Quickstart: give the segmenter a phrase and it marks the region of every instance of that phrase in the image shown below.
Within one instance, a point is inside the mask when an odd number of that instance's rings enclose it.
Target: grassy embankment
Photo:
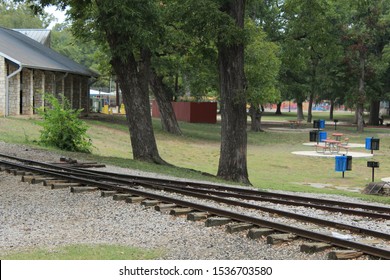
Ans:
[[[248,170],[251,182],[256,187],[263,189],[273,189],[293,191],[314,192],[342,194],[383,202],[390,200],[386,198],[360,195],[358,191],[363,189],[371,180],[371,169],[366,167],[367,160],[375,160],[380,162],[380,168],[375,171],[376,182],[384,177],[390,177],[390,129],[384,127],[380,128],[365,128],[364,134],[358,134],[355,127],[337,125],[337,132],[342,132],[349,138],[350,142],[364,144],[366,137],[380,137],[380,151],[374,151],[374,158],[353,158],[352,171],[344,173],[346,178],[342,178],[341,174],[334,171],[334,159],[300,156],[290,153],[294,151],[314,150],[314,148],[302,144],[309,141],[309,132],[295,129],[279,130],[268,129],[263,133],[248,132]],[[202,175],[187,169],[196,170],[207,173],[216,174],[218,166],[220,142],[220,124],[198,124],[180,123],[184,136],[180,137],[170,135],[162,131],[159,120],[153,120],[158,147],[162,158],[177,167],[160,166],[134,161],[132,157],[128,130],[124,123],[124,117],[117,117],[113,123],[90,118],[86,120],[90,128],[88,133],[91,137],[95,148],[91,155],[58,151],[59,153],[74,158],[90,160],[95,160],[99,162],[186,178],[219,181],[215,178]],[[21,118],[1,118],[0,123],[0,141],[37,146],[34,140],[38,140],[40,127],[36,124],[38,120]],[[281,116],[267,115],[263,118],[266,128],[281,127],[276,124],[267,124],[267,122],[284,122],[284,127],[288,128],[286,120],[295,118],[293,113],[286,113]],[[350,121],[353,116],[348,112],[334,116],[341,121]],[[327,118],[327,113],[317,112],[314,118]],[[327,125],[326,130],[329,136],[334,130],[334,125]],[[351,151],[368,152],[363,148],[355,148]],[[313,125],[303,123],[304,127],[310,129]]]
[[[250,179],[253,185],[261,189],[268,189],[336,194],[358,197],[371,201],[390,203],[390,199],[386,197],[369,196],[358,193],[371,181],[371,169],[366,168],[367,158],[353,159],[352,171],[345,173],[345,179],[339,173],[334,171],[334,159],[299,156],[290,153],[294,151],[313,150],[315,149],[301,144],[309,141],[309,132],[305,131],[290,129],[284,131],[267,129],[265,133],[248,133],[248,168]],[[170,135],[162,131],[160,121],[154,120],[155,133],[160,154],[168,162],[178,167],[160,166],[134,161],[132,157],[129,136],[127,127],[123,124],[124,117],[115,118],[115,123],[88,118],[87,122],[90,127],[88,132],[92,139],[95,148],[92,154],[88,155],[58,151],[60,154],[78,159],[93,160],[103,163],[192,179],[221,181],[213,177],[203,176],[197,172],[187,170],[191,169],[213,174],[217,172],[219,156],[220,125],[179,123],[185,136],[179,137]],[[345,134],[350,138],[350,142],[364,144],[366,137],[380,137],[380,151],[375,151],[373,160],[380,161],[380,168],[375,171],[376,182],[383,177],[390,177],[390,129],[384,127],[380,128],[366,128],[364,134],[358,134],[355,127],[338,125],[337,131]],[[19,144],[30,145],[36,148],[40,128],[36,123],[37,119],[15,118],[0,118],[0,141]],[[27,254],[3,256],[3,258],[14,259],[25,258],[30,259],[47,258],[60,259],[64,258],[75,259],[74,254],[69,252],[62,256],[69,248],[62,248],[58,252],[50,253],[41,249]],[[95,253],[88,246],[77,251],[77,255],[84,259],[110,259],[114,258],[135,259],[146,259],[147,255],[121,253],[115,255]],[[282,122],[287,129],[286,120],[297,118],[294,113],[286,113],[281,116],[270,114],[263,117],[264,122]],[[345,121],[350,122],[354,115],[348,112],[334,116],[341,122]],[[328,113],[315,113],[314,119],[322,118],[328,120]],[[325,130],[329,133],[334,132],[334,125],[328,125]],[[276,124],[266,124],[266,128],[281,126]],[[368,152],[361,148],[357,148],[352,151]],[[151,259],[159,254],[150,252]],[[311,124],[302,124],[307,128],[312,128]],[[123,252],[129,248],[120,248],[118,252]],[[107,250],[115,252],[115,246]]]

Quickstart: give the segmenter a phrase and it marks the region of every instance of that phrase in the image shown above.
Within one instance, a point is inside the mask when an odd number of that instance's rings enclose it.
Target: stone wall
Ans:
[[[81,83],[81,77],[79,76],[75,76],[73,82],[73,88],[74,86],[73,93],[72,103],[72,108],[77,109],[81,108],[80,107],[80,103]]]
[[[57,73],[53,72],[34,69],[30,69],[24,68],[21,72],[10,78],[8,82],[9,102],[9,106],[8,115],[31,115],[36,113],[36,108],[49,105],[44,100],[43,94],[48,93],[56,95],[64,94],[74,109],[78,109],[82,108],[84,113],[88,113],[89,106],[89,78],[72,74]],[[6,108],[6,92],[7,72],[12,73],[18,69],[16,65],[7,64],[5,58],[0,56],[0,116],[7,115]]]
[[[5,115],[5,101],[6,97],[5,93],[6,87],[6,77],[7,73],[6,70],[6,66],[4,57],[0,56],[0,117]]]
[[[21,113],[24,115],[32,115],[33,113],[33,95],[34,83],[33,70],[28,69],[24,68],[22,71],[22,77],[23,77],[21,86],[22,92],[21,101],[22,109]]]
[[[47,94],[47,93],[51,94],[55,94],[55,75],[53,72],[45,71],[45,78],[44,93]],[[45,107],[48,106],[47,102],[44,101],[44,105]]]
[[[33,90],[33,101],[34,113],[36,113],[36,109],[44,106],[43,99],[43,95],[45,91],[45,75],[44,71],[38,70],[34,70]]]
[[[73,83],[74,79],[74,75],[70,74],[65,78],[64,87],[64,94],[66,98],[70,103],[71,105],[73,102],[73,93],[74,87]]]
[[[83,109],[83,114],[88,114],[89,108],[89,79],[85,77],[84,77],[82,78],[81,79],[81,85],[80,90],[81,88],[80,97],[80,108]]]
[[[21,80],[21,76],[19,72],[17,75],[15,75],[8,79],[9,85],[8,89],[9,95],[9,115],[20,115],[20,104]],[[15,66],[10,64],[9,67],[9,73],[11,73],[15,72],[18,68]]]

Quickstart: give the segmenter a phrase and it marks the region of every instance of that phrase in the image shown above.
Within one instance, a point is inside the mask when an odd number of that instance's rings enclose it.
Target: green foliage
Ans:
[[[247,86],[248,102],[256,104],[262,104],[270,102],[275,102],[279,101],[280,95],[279,89],[277,88],[278,76],[280,68],[280,60],[277,55],[279,51],[277,44],[266,40],[266,34],[260,28],[255,26],[253,21],[249,20],[246,22],[246,26],[251,32],[252,41],[247,46],[245,50],[245,75],[247,79],[248,88]]]
[[[43,144],[57,147],[63,150],[90,153],[92,148],[91,140],[86,133],[88,128],[86,124],[78,118],[82,110],[77,110],[71,109],[69,102],[63,95],[59,97],[63,100],[61,101],[54,96],[49,94],[44,96],[47,103],[51,105],[52,109],[44,108],[38,108],[39,113],[43,118],[43,122],[39,124],[43,127],[40,137],[40,140]]]
[[[19,1],[0,1],[0,26],[8,28],[46,28],[50,23],[53,19],[53,16],[43,13],[40,15],[35,15],[28,5],[23,3],[13,3]]]
[[[97,82],[94,83],[94,87],[103,87],[108,88],[112,72],[107,51],[102,45],[97,44],[95,40],[84,40],[81,38],[75,36],[72,32],[72,26],[68,23],[63,23],[61,24],[56,24],[53,28],[51,34],[51,47],[58,52],[87,67],[99,73],[100,75]]]

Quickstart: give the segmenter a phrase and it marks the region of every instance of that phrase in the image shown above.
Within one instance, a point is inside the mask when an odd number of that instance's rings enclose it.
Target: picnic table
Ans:
[[[345,134],[342,133],[332,133],[332,136],[336,137],[335,138],[335,140],[340,141],[342,136]]]
[[[326,144],[324,145],[329,147],[329,151],[332,153],[338,153],[339,151],[339,145],[341,142],[337,140],[330,139],[326,139],[322,141]]]
[[[289,123],[291,128],[296,128],[300,126],[302,122],[301,120],[290,120],[288,121]]]
[[[327,151],[332,154],[339,154],[340,150],[340,149],[344,149],[347,155],[350,147],[345,145],[342,145],[340,141],[332,139],[326,139],[322,141],[325,144],[323,145],[318,145],[320,144],[315,145],[317,153],[318,152],[320,152],[317,150],[322,149],[323,154],[324,153]]]

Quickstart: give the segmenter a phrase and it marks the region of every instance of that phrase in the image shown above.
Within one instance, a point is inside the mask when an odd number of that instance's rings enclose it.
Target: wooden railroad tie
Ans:
[[[233,223],[231,224],[227,224],[226,229],[227,232],[230,233],[234,233],[239,232],[250,229],[254,227],[254,225],[249,223]]]
[[[179,208],[174,208],[170,210],[169,214],[175,216],[186,215],[194,211],[193,209],[189,208],[177,207]]]
[[[14,170],[13,169],[12,174],[16,176],[32,175],[32,174],[31,172],[27,172],[22,170]]]
[[[27,176],[22,176],[22,180],[23,182],[27,182],[31,184],[38,184],[43,183],[47,180],[55,180],[55,178],[50,178],[42,176],[29,176],[25,175]]]
[[[328,253],[328,255],[327,255],[329,260],[342,260],[355,259],[363,255],[363,252],[361,252],[353,250],[336,250]]]
[[[77,193],[90,192],[98,190],[98,187],[84,186],[80,187],[71,187],[70,190],[71,193]]]
[[[125,200],[133,195],[129,194],[118,193],[113,195],[113,200],[118,201]]]
[[[275,245],[278,244],[291,241],[297,238],[297,236],[293,234],[272,234],[267,236],[267,244]]]
[[[78,186],[82,186],[82,184],[78,183],[54,183],[50,185],[51,189],[62,189],[72,187]]]
[[[127,197],[125,201],[127,202],[125,203],[137,203],[141,202],[146,199],[145,197],[135,196],[131,196]]]
[[[46,186],[51,186],[52,184],[56,184],[69,183],[69,181],[67,180],[50,179],[49,179],[45,179],[43,182],[43,185]]]
[[[192,221],[198,221],[206,219],[211,215],[207,212],[192,212],[187,215],[187,220]]]
[[[101,197],[109,197],[113,196],[119,192],[115,191],[101,191]]]
[[[154,205],[154,210],[158,211],[169,210],[169,211],[173,208],[178,207],[177,204],[169,203],[163,203],[159,204],[155,206]]]
[[[268,228],[253,228],[248,231],[248,238],[253,239],[258,239],[275,233],[275,230]]]
[[[312,254],[318,252],[320,252],[333,247],[331,244],[320,242],[315,242],[313,243],[303,243],[300,247],[300,251],[304,253]]]
[[[161,201],[155,200],[144,200],[141,202],[141,206],[142,205],[146,207],[153,207],[161,203]]]
[[[225,225],[232,222],[233,221],[229,218],[223,217],[209,217],[205,222],[205,226],[207,227],[218,226]]]

